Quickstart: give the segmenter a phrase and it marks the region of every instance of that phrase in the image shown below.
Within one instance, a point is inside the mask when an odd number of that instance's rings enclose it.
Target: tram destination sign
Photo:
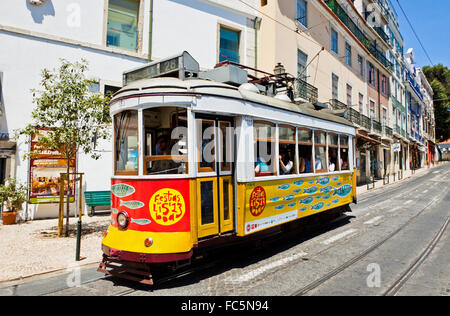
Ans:
[[[182,52],[184,53],[154,62],[142,67],[128,71],[123,73],[123,85],[125,86],[135,81],[145,79],[149,79],[158,77],[169,76],[177,77],[184,80],[187,73],[198,74],[199,70],[199,64],[188,52]]]

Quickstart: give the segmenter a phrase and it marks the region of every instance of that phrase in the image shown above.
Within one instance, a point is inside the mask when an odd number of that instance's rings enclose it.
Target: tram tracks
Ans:
[[[355,264],[359,262],[373,252],[397,235],[411,224],[430,207],[439,201],[439,198],[434,198],[415,215],[402,225],[383,239],[344,263],[335,269],[334,269],[323,276],[291,294],[291,296],[302,296],[324,284]],[[447,218],[436,237],[430,242],[422,253],[408,268],[402,275],[401,277],[394,282],[384,294],[385,295],[395,295],[414,273],[423,263],[437,245],[448,226],[450,217]]]

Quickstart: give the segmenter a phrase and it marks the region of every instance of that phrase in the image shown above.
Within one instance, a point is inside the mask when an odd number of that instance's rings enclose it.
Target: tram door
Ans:
[[[223,234],[234,230],[233,187],[233,165],[232,163],[234,151],[233,144],[233,121],[219,118],[209,119],[196,118],[197,147],[197,167],[198,171],[196,183],[197,205],[198,238]]]

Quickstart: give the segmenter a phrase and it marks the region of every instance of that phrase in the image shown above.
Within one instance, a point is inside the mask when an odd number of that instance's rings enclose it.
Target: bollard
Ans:
[[[82,223],[80,219],[79,218],[77,225],[77,233],[76,250],[76,261],[80,261],[81,260],[80,255],[81,241]]]

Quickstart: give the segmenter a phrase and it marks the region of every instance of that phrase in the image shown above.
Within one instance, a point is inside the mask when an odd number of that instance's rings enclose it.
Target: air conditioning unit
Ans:
[[[32,5],[39,6],[43,4],[46,0],[29,0],[29,3]]]

